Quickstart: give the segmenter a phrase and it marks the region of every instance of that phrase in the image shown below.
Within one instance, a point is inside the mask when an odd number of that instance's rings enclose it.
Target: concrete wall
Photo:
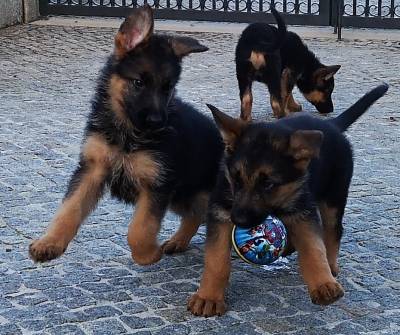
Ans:
[[[31,22],[39,17],[39,0],[0,0],[0,28],[24,22]]]
[[[8,26],[19,23],[22,23],[23,17],[22,11],[23,7],[22,4],[22,0],[1,0],[0,3],[0,28],[3,27]]]
[[[25,23],[33,21],[39,18],[39,0],[23,0],[24,4],[24,21]]]

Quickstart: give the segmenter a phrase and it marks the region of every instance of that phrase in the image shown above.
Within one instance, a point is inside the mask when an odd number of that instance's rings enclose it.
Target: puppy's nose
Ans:
[[[242,208],[233,208],[231,214],[231,219],[232,223],[239,227],[244,228],[250,227],[252,226],[251,222],[249,223],[249,214],[247,210]]]
[[[165,122],[165,120],[163,116],[159,113],[151,113],[153,114],[148,114],[146,118],[146,125],[152,129],[156,129],[161,128],[164,126]]]

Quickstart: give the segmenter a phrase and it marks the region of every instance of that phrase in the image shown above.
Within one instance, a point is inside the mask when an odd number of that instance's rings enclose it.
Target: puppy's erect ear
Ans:
[[[146,42],[150,38],[153,33],[154,23],[153,11],[149,5],[144,6],[139,8],[134,9],[131,15],[122,23],[118,32],[115,38],[115,54],[117,58],[121,58],[125,56],[128,52],[134,49],[139,45]]]
[[[325,66],[315,71],[314,76],[317,81],[322,81],[320,82],[326,81],[330,79],[338,72],[341,67],[341,65],[334,65],[330,66]]]
[[[181,58],[190,54],[190,53],[194,53],[203,52],[207,51],[209,48],[200,44],[196,39],[189,37],[183,37],[175,36],[170,38],[170,43],[175,55]]]
[[[222,112],[213,105],[207,104],[207,107],[211,110],[214,119],[220,131],[226,146],[227,150],[233,150],[237,139],[241,134],[246,124],[246,122],[241,119],[236,119]]]
[[[306,169],[311,159],[319,157],[320,150],[323,140],[323,132],[316,130],[298,130],[293,133],[290,138],[289,149],[289,154],[292,155],[296,162],[296,166],[301,169]]]

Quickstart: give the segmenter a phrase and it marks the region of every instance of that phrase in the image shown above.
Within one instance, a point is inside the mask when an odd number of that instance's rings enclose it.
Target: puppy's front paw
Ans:
[[[181,253],[187,250],[189,242],[181,240],[176,240],[173,238],[171,238],[171,239],[164,242],[162,246],[162,249],[165,254]]]
[[[344,291],[342,287],[339,283],[335,282],[330,282],[321,285],[310,293],[311,299],[314,304],[325,305],[331,304],[339,299],[344,296]]]
[[[197,316],[201,316],[208,317],[216,315],[221,316],[225,313],[226,309],[225,303],[223,299],[212,299],[202,298],[198,293],[194,293],[189,299],[187,308],[191,311],[191,313]]]
[[[31,258],[36,262],[45,262],[59,257],[64,253],[66,248],[57,241],[49,238],[44,237],[34,241],[30,244],[29,249],[29,253]]]
[[[132,257],[135,262],[140,265],[150,265],[155,263],[159,261],[162,257],[162,251],[161,247],[157,246],[152,247],[154,248],[145,248],[145,250],[140,250],[140,248],[136,248],[132,250]]]

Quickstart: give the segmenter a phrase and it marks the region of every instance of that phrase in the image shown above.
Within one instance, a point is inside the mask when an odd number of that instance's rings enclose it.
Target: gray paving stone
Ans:
[[[160,326],[164,324],[164,322],[161,318],[155,317],[150,317],[142,318],[134,316],[123,316],[119,319],[128,326],[133,329],[152,328]]]
[[[21,329],[14,324],[12,324],[8,323],[10,324],[0,325],[0,334],[5,335],[17,335],[22,334]]]
[[[108,335],[115,334],[115,335],[127,333],[126,329],[120,321],[111,319],[112,320],[100,320],[93,322],[86,326],[89,330],[90,329],[93,335]]]

